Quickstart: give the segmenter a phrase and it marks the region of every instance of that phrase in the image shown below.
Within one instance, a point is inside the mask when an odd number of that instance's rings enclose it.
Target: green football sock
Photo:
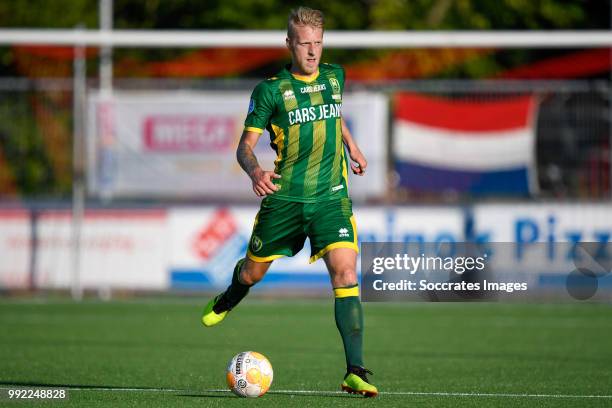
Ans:
[[[357,285],[343,288],[334,288],[335,298],[335,316],[336,324],[343,341],[347,366],[363,366],[362,343],[363,345],[363,315],[362,306],[359,297],[359,290]]]
[[[232,308],[236,306],[248,293],[251,285],[247,285],[240,282],[239,277],[241,271],[246,259],[242,257],[237,263],[234,269],[231,283],[224,293],[223,296],[225,302],[218,302],[218,304],[224,304],[228,306],[222,308],[227,310],[226,307]],[[216,313],[221,312],[215,310]]]

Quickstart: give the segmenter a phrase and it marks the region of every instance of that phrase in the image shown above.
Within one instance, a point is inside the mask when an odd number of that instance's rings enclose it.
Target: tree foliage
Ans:
[[[326,0],[313,0],[308,2],[308,6],[325,11],[328,29],[378,29],[382,30],[441,29],[608,29],[610,21],[610,3],[603,0],[365,0],[339,2]],[[114,24],[117,29],[284,29],[289,10],[305,2],[292,0],[208,0],[204,1],[182,0],[114,0]],[[89,28],[98,27],[98,0],[11,0],[0,2],[0,27],[27,27],[70,28],[82,23]]]

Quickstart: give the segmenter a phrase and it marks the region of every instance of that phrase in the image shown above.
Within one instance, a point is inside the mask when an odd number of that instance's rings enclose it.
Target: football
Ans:
[[[263,355],[257,352],[251,351],[246,351],[238,354],[232,358],[227,367],[226,377],[228,386],[233,393],[241,397],[258,397],[264,395],[269,389],[273,379],[273,369],[268,359]]]

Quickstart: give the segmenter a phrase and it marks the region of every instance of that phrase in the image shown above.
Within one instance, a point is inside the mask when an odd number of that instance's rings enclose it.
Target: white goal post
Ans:
[[[612,47],[612,31],[598,30],[567,31],[563,30],[535,31],[500,31],[494,30],[484,31],[338,31],[330,30],[325,32],[325,47],[330,48],[352,48],[356,49],[375,48],[436,48],[447,47],[535,48]],[[195,47],[284,47],[286,31],[252,30],[239,31],[235,30],[100,30],[14,29],[0,29],[0,45],[48,45],[110,47],[190,48]]]

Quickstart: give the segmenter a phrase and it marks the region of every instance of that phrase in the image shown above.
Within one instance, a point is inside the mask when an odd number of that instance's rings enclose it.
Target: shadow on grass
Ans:
[[[230,393],[222,393],[220,392],[216,393],[208,392],[204,392],[202,393],[180,393],[175,396],[179,397],[183,397],[202,398],[240,398]]]
[[[294,397],[313,397],[336,398],[346,398],[361,399],[357,396],[353,396],[346,394],[337,394],[323,393],[319,394],[309,393],[302,393],[280,392],[271,392],[267,395],[280,395]],[[218,392],[206,392],[198,393],[180,394],[176,395],[180,397],[205,398],[231,398],[242,399],[237,396],[230,393],[223,395],[224,391],[220,391]]]

